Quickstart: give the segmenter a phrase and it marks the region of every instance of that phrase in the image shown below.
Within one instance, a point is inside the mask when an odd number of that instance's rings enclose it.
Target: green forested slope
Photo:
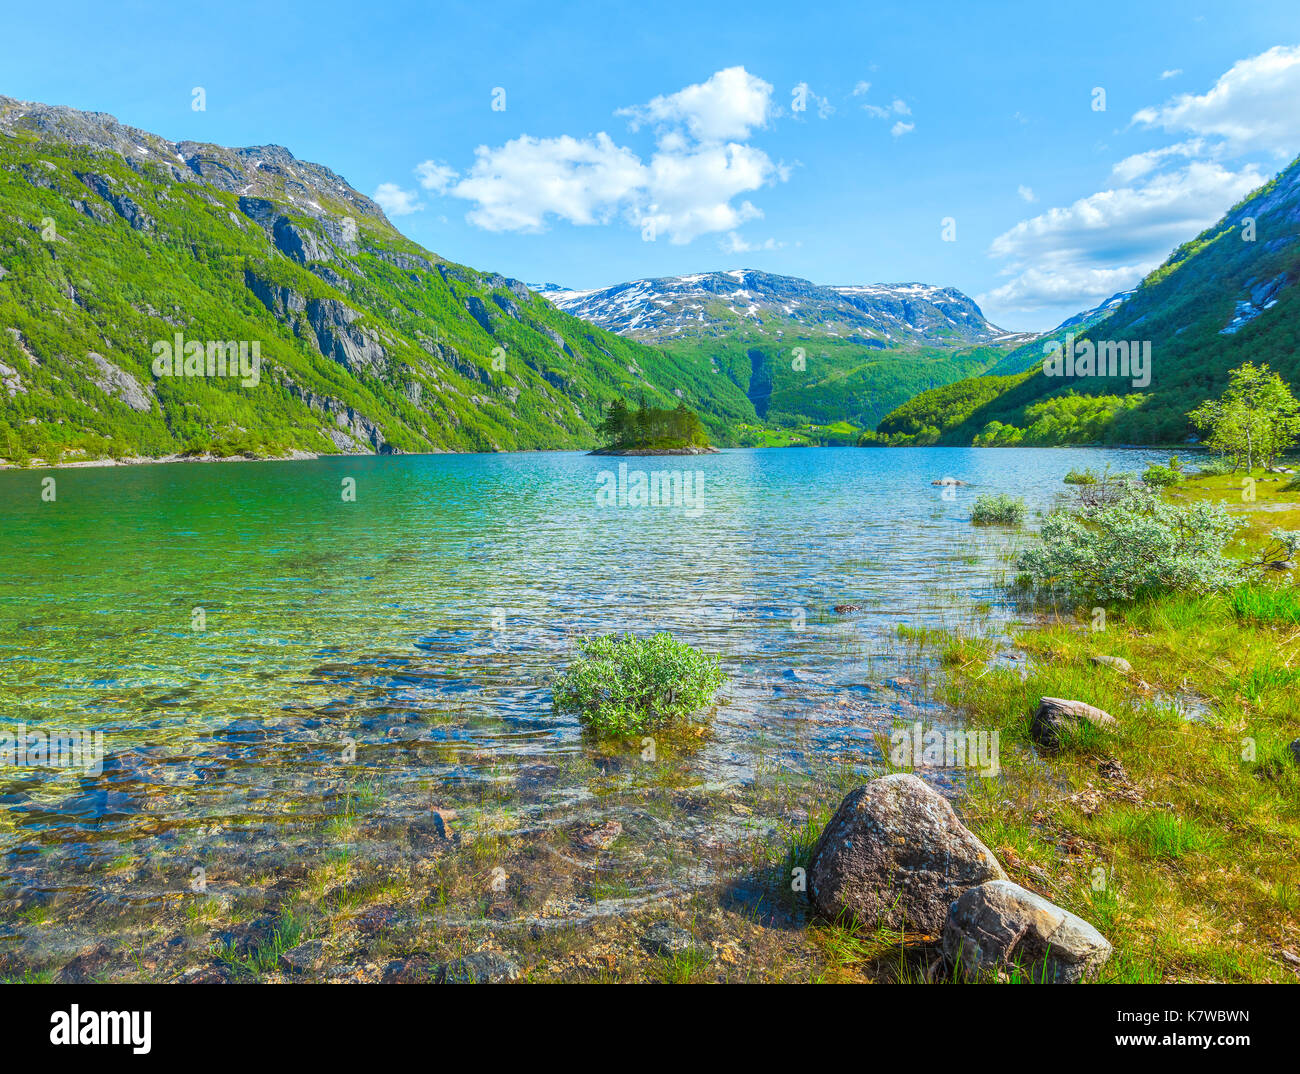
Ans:
[[[721,443],[732,424],[756,419],[745,393],[701,357],[683,357],[638,344],[566,315],[516,281],[450,263],[400,236],[376,205],[332,173],[273,146],[239,150],[165,141],[102,115],[0,99],[0,457],[17,461],[201,452],[496,450],[593,446],[606,406],[619,395],[667,408],[684,399]],[[185,341],[257,341],[261,351],[260,383],[248,388],[234,378],[153,376],[153,346],[181,333]]]

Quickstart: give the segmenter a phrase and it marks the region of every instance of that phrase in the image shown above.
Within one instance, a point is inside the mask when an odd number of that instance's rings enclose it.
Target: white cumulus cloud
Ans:
[[[1300,150],[1300,47],[1277,46],[1253,57],[1236,62],[1204,95],[1182,94],[1163,106],[1142,109],[1133,116],[1136,123],[1169,131],[1224,139],[1228,152],[1268,150],[1288,158]]]
[[[1263,182],[1264,177],[1253,164],[1234,170],[1212,161],[1193,161],[1180,168],[1152,176],[1144,181],[1101,191],[1019,223],[993,240],[989,253],[1007,263],[1003,271],[1009,281],[979,299],[1000,311],[1029,312],[1056,305],[1071,305],[1081,310],[1133,285],[1162,262],[1176,246],[1215,222],[1230,205]]]
[[[1205,94],[1180,94],[1161,106],[1140,109],[1133,117],[1134,126],[1180,134],[1182,140],[1126,156],[1112,166],[1109,186],[1063,207],[1054,208],[1017,224],[994,239],[989,254],[1002,262],[1003,283],[978,299],[996,316],[1065,307],[1077,312],[1135,284],[1180,245],[1217,221],[1230,206],[1261,185],[1268,177],[1262,160],[1292,157],[1300,146],[1300,47],[1280,46],[1233,64]]]
[[[396,183],[387,182],[379,184],[372,196],[389,217],[397,217],[409,215],[422,209],[423,205],[419,203],[417,192],[404,190]]]
[[[444,164],[429,159],[416,166],[415,172],[419,178],[420,186],[436,194],[442,194],[446,192],[459,175],[455,170]]]
[[[645,105],[621,109],[616,114],[630,118],[634,130],[642,124],[684,124],[691,135],[702,143],[746,139],[754,129],[766,125],[772,110],[772,85],[737,66],[718,71],[704,82],[686,87],[672,94],[656,97]]]
[[[607,224],[619,219],[680,245],[704,234],[731,231],[763,214],[745,195],[788,177],[788,169],[743,139],[766,123],[772,112],[772,86],[738,67],[721,70],[704,82],[617,113],[628,117],[634,130],[652,123],[656,148],[646,160],[605,133],[579,138],[567,135],[543,138],[523,135],[498,147],[479,146],[472,166],[459,178],[449,166],[428,161],[416,168],[423,186],[474,203],[466,219],[485,230],[540,232],[554,219],[577,225]]]

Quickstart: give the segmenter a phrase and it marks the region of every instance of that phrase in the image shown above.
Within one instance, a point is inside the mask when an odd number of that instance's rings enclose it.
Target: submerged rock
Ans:
[[[385,967],[382,978],[382,983],[429,983],[436,978],[439,968],[422,956],[417,955],[411,957],[393,960]]]
[[[110,953],[106,945],[101,943],[92,950],[80,953],[69,961],[58,974],[57,982],[61,984],[83,984],[94,983],[106,977],[109,969]]]
[[[513,960],[498,952],[492,951],[481,951],[460,958],[446,965],[441,974],[441,983],[497,983],[516,980],[520,975],[520,968]]]
[[[826,827],[814,850],[808,874],[810,898],[818,912],[828,918],[852,917],[863,924],[921,932],[937,936],[943,928],[951,901],[971,886],[1007,877],[991,851],[961,824],[949,802],[913,774],[896,774],[880,778],[850,792]]]
[[[1059,749],[1062,733],[1084,722],[1105,730],[1113,730],[1119,725],[1111,715],[1096,707],[1080,701],[1048,697],[1042,697],[1031,724],[1031,735],[1039,744],[1048,749]]]
[[[308,973],[319,968],[325,960],[325,950],[323,941],[314,938],[283,952],[280,956],[280,963],[287,970],[298,973]]]
[[[225,966],[218,964],[213,964],[189,968],[174,978],[171,983],[186,984],[225,984],[233,982],[230,970]]]
[[[659,957],[670,957],[691,953],[711,958],[711,952],[704,948],[697,946],[690,932],[684,928],[667,921],[655,923],[648,927],[641,937],[641,945],[649,954]]]
[[[1095,972],[1112,955],[1112,946],[1090,923],[1010,881],[998,880],[972,887],[953,903],[942,935],[945,960],[970,980],[1016,966],[1033,980],[1048,983],[1074,983]]]
[[[584,826],[573,833],[573,841],[579,848],[589,851],[601,851],[606,849],[614,843],[622,833],[622,826],[620,822],[613,820],[592,826]]]

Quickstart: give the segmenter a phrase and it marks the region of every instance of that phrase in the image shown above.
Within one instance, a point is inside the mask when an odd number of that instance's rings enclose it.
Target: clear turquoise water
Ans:
[[[1012,613],[1001,590],[1008,552],[1027,537],[970,526],[969,510],[979,492],[1010,491],[1041,511],[1062,491],[1061,478],[1072,466],[1139,470],[1153,453],[1081,450],[847,449],[738,450],[701,458],[627,459],[631,469],[688,469],[703,474],[702,508],[600,506],[599,475],[619,462],[572,453],[374,458],[0,473],[0,728],[93,729],[105,732],[105,771],[98,776],[35,767],[0,769],[0,911],[50,896],[64,905],[141,906],[185,885],[195,862],[239,876],[328,852],[327,823],[362,797],[373,823],[357,854],[401,857],[407,850],[390,832],[435,807],[456,809],[462,828],[541,832],[591,818],[622,815],[638,858],[627,883],[634,894],[702,880],[715,870],[707,855],[683,854],[628,803],[647,787],[740,794],[763,780],[802,778],[830,766],[869,764],[878,732],[919,712],[942,721],[916,684],[929,658],[896,636],[899,623],[998,630]],[[719,656],[731,680],[700,742],[643,763],[635,747],[590,743],[572,718],[553,714],[548,686],[579,634],[666,629]],[[695,822],[669,805],[653,820],[673,832]],[[42,502],[41,481],[55,477],[57,501]],[[946,476],[970,485],[946,491],[930,483]],[[356,479],[356,502],[341,497],[343,478]],[[121,872],[123,861],[151,863],[142,873]],[[67,944],[77,940],[76,915],[67,915]],[[191,629],[195,607],[204,609],[205,630]],[[12,942],[36,942],[11,923]]]

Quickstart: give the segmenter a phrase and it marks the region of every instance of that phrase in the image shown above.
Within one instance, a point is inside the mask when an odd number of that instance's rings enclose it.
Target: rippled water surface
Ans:
[[[736,451],[695,459],[626,459],[630,470],[687,469],[703,474],[700,508],[600,506],[600,474],[619,462],[572,453],[407,457],[0,473],[0,730],[103,731],[103,774],[34,766],[0,768],[0,957],[21,966],[81,950],[89,937],[186,909],[201,868],[209,891],[226,908],[285,884],[328,892],[340,860],[411,872],[437,860],[420,913],[435,922],[576,920],[713,883],[740,870],[726,848],[781,821],[782,787],[878,757],[876,735],[904,719],[944,720],[917,688],[929,658],[898,636],[898,624],[997,629],[1011,612],[999,586],[1020,536],[970,526],[970,506],[981,491],[1023,495],[1034,512],[1050,505],[1070,467],[1139,469],[1149,455],[1137,452],[849,448]],[[730,680],[712,717],[645,757],[642,743],[592,743],[573,718],[553,713],[549,682],[571,657],[575,635],[665,629],[719,656]],[[614,819],[624,828],[616,843],[595,854],[573,842],[586,825]],[[205,947],[212,937],[190,928],[188,946]],[[42,500],[42,480],[54,477],[57,500]],[[946,476],[969,484],[945,490],[930,483]],[[355,503],[343,499],[344,478],[355,479]]]

